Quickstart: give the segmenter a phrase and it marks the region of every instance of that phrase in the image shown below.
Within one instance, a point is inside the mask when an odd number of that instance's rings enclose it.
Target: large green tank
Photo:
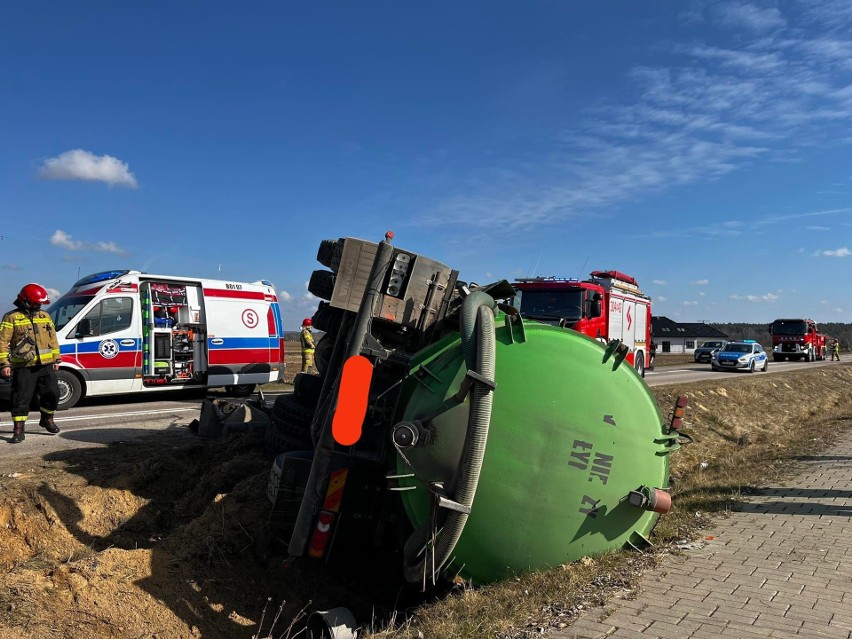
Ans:
[[[526,571],[544,569],[630,545],[643,546],[656,521],[668,504],[669,453],[678,447],[676,432],[670,432],[647,386],[630,365],[619,366],[618,354],[605,358],[605,345],[571,330],[510,318],[498,312],[493,320],[493,392],[488,392],[488,376],[477,375],[472,387],[492,396],[484,455],[469,510],[456,501],[462,455],[470,455],[465,446],[472,392],[460,404],[452,399],[468,377],[462,337],[451,335],[416,354],[402,397],[400,423],[407,424],[415,436],[393,437],[397,445],[397,473],[404,506],[420,537],[408,544],[408,573],[422,571],[424,579],[435,578],[435,560],[422,551],[440,539],[446,517],[470,510],[442,568],[482,584]]]

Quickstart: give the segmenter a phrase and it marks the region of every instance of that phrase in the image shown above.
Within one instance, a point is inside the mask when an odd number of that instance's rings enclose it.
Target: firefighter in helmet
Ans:
[[[12,400],[13,436],[10,443],[19,443],[24,440],[26,423],[33,395],[38,392],[41,417],[39,423],[49,434],[57,434],[60,430],[53,417],[58,405],[59,394],[57,372],[61,359],[56,330],[49,314],[40,308],[50,302],[48,292],[40,284],[30,283],[23,287],[14,302],[16,309],[5,314],[0,321],[0,376],[12,379]]]
[[[831,361],[840,361],[840,344],[838,338],[833,338],[831,345]]]
[[[311,318],[305,318],[302,323],[300,336],[302,360],[302,366],[301,373],[307,373],[314,365],[314,355],[315,345],[313,336],[311,330],[312,326],[312,322]]]

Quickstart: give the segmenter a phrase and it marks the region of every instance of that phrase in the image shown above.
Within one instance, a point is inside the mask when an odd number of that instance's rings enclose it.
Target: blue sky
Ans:
[[[162,2],[4,3],[0,16],[0,300],[9,300],[29,280],[63,292],[81,275],[114,268],[242,281],[270,279],[281,293],[286,328],[293,329],[317,306],[306,289],[320,240],[350,235],[377,241],[391,228],[397,245],[443,261],[475,283],[533,275],[582,276],[600,268],[630,272],[654,299],[654,313],[682,321],[765,322],[783,316],[808,316],[820,321],[852,321],[852,3],[829,0],[762,2],[489,2],[346,2],[300,3]]]

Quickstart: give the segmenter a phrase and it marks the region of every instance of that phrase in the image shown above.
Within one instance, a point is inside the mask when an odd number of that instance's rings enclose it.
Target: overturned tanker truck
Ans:
[[[267,491],[273,505],[270,523],[291,556],[327,561],[360,555],[377,546],[395,554],[407,581],[425,587],[443,577],[459,577],[481,584],[624,547],[643,547],[658,517],[669,509],[669,454],[680,447],[679,429],[685,402],[680,399],[670,418],[664,418],[645,383],[630,365],[621,366],[628,349],[617,340],[605,345],[576,331],[525,319],[510,303],[516,291],[505,281],[479,287],[459,281],[457,271],[428,257],[392,246],[390,232],[379,244],[349,237],[321,243],[317,260],[329,269],[313,272],[309,289],[322,299],[312,323],[326,333],[317,344],[316,362],[320,375],[297,375],[293,394],[277,398],[266,437],[267,450],[276,454]]]

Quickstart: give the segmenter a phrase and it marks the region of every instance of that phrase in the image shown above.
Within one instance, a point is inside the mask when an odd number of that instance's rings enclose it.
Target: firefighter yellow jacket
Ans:
[[[0,322],[0,367],[10,365],[16,368],[61,362],[59,345],[55,328],[49,314],[44,311],[38,311],[31,316],[20,310],[14,310],[5,314]]]
[[[302,353],[314,353],[315,345],[313,337],[309,328],[306,327],[301,330],[300,338]]]

